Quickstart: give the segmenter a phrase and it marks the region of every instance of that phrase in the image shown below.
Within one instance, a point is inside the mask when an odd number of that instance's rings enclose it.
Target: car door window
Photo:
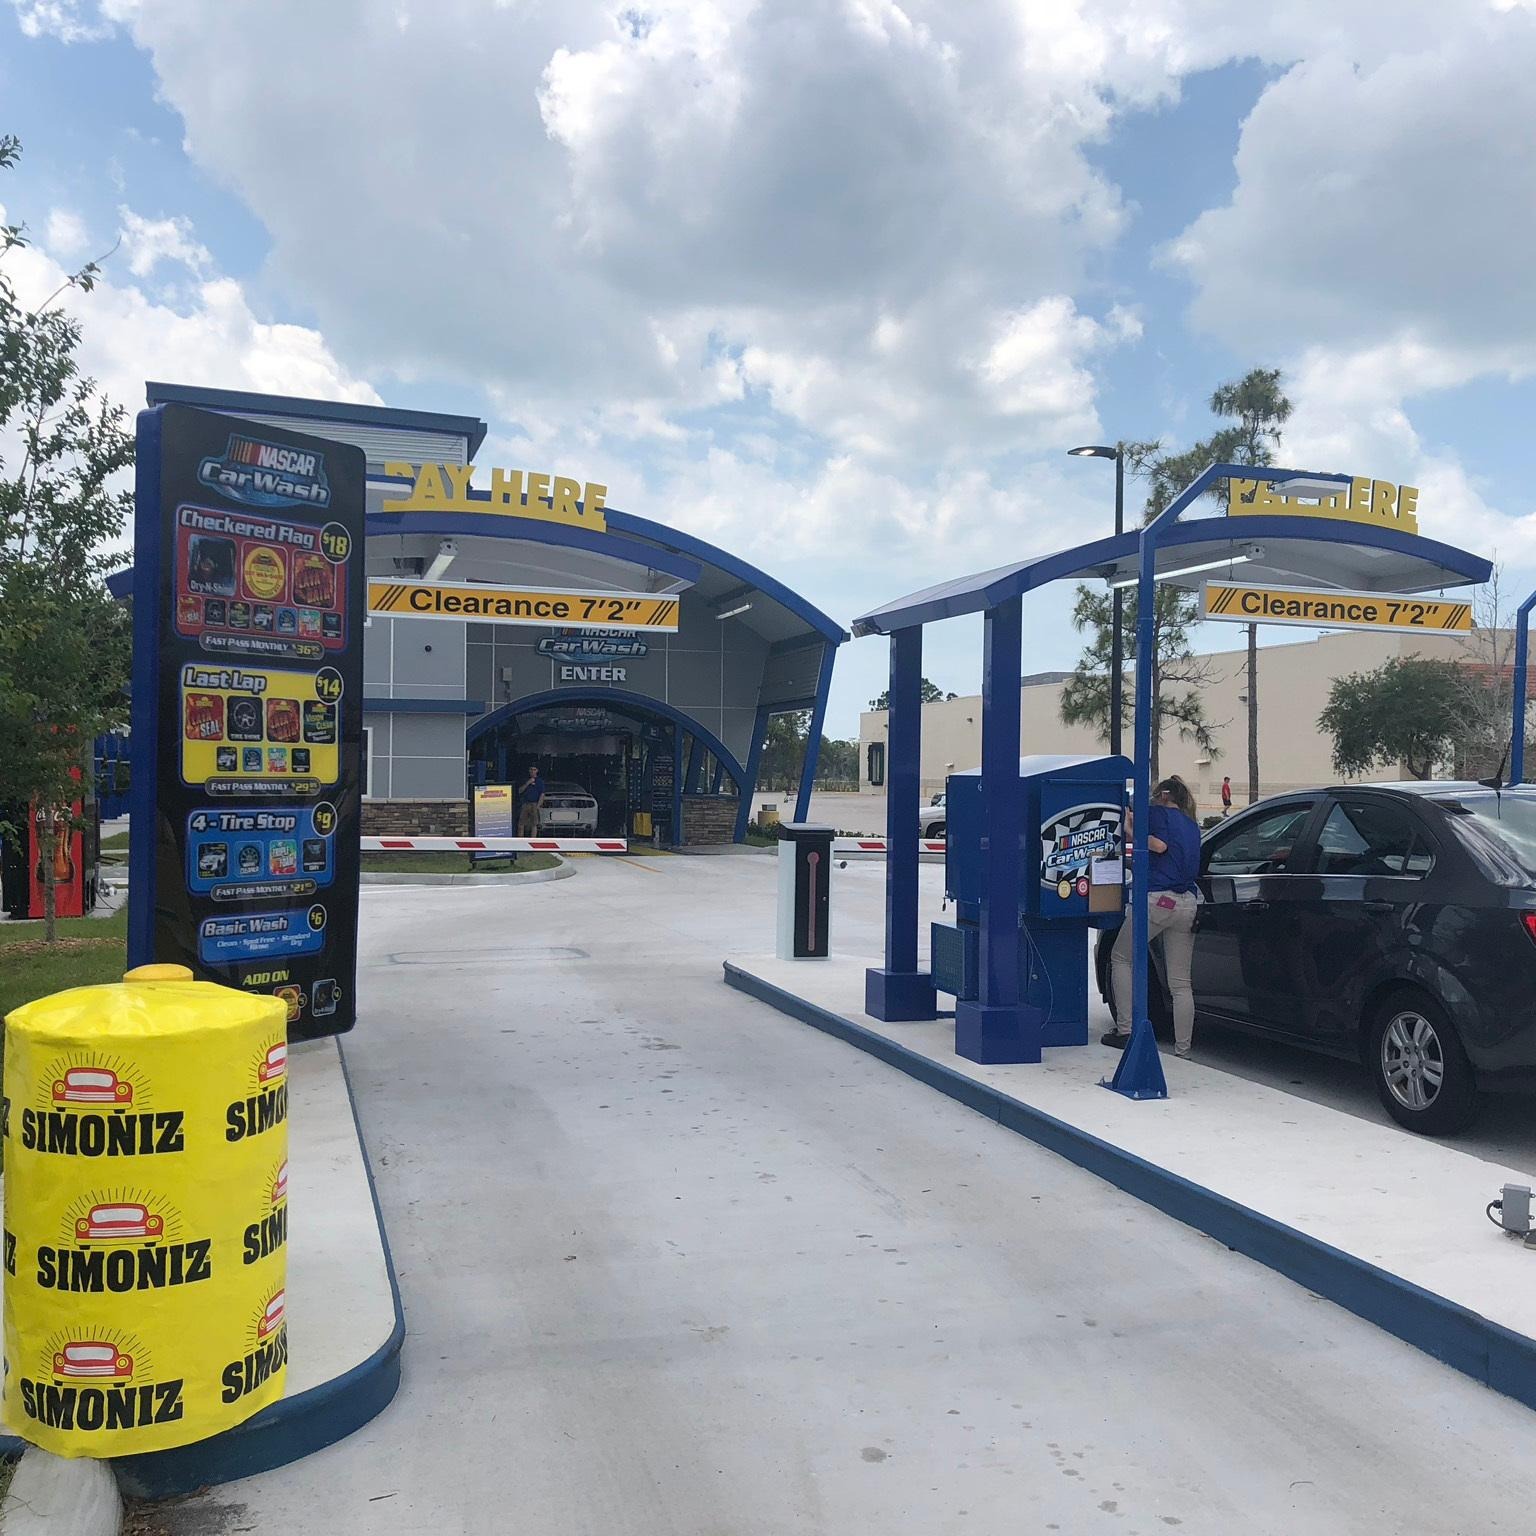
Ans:
[[[1367,877],[1396,876],[1418,877],[1428,873],[1434,862],[1433,849],[1413,818],[1401,807],[1386,801],[1342,799],[1332,808],[1319,835],[1316,873],[1324,875],[1347,875]]]
[[[1244,875],[1282,873],[1290,869],[1302,834],[1316,802],[1292,802],[1259,814],[1214,838],[1206,847],[1205,872],[1212,875]]]

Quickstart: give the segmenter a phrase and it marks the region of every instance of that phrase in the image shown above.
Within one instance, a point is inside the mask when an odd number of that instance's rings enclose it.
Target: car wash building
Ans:
[[[796,813],[804,814],[841,628],[804,599],[747,562],[702,539],[608,505],[609,487],[567,475],[570,466],[471,467],[488,429],[483,421],[463,416],[150,383],[148,404],[179,403],[229,415],[252,440],[264,423],[355,444],[366,452],[368,617],[365,630],[365,833],[467,833],[475,785],[520,783],[535,763],[547,785],[545,810],[569,808],[568,824],[670,846],[727,842],[744,836],[768,721],[775,713],[810,710],[810,752]],[[226,602],[254,624],[306,625],[299,592],[293,609],[260,614],[259,595],[232,590]],[[129,572],[113,588],[129,590]]]

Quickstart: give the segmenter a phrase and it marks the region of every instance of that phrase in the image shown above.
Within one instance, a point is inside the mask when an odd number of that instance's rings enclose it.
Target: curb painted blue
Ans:
[[[372,1420],[393,1400],[402,1377],[400,1356],[406,1330],[398,1280],[344,1051],[338,1039],[337,1047],[388,1275],[395,1321],[388,1339],[370,1357],[337,1378],[272,1404],[233,1430],[184,1447],[115,1459],[113,1466],[123,1495],[141,1498],[171,1497],[280,1467],[337,1442]]]
[[[1119,1148],[842,1017],[770,984],[727,961],[723,964],[726,984],[868,1053],[1233,1249],[1259,1262],[1487,1386],[1536,1409],[1536,1342],[1461,1306]]]

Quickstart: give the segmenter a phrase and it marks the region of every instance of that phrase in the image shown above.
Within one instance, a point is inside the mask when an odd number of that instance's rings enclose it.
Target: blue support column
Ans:
[[[724,763],[716,759],[710,793],[716,795],[721,794],[726,770]]]
[[[672,846],[680,848],[683,844],[682,814],[684,781],[683,768],[684,732],[680,723],[675,722],[673,736],[674,747],[673,758],[672,821],[671,836]]]
[[[158,801],[159,619],[163,553],[160,534],[160,460],[162,407],[140,413],[137,424],[134,541],[135,598],[132,615],[131,749],[128,924],[127,955],[130,968],[156,961],[154,948],[160,835]]]
[[[956,1003],[956,1054],[983,1063],[1040,1062],[1043,1011],[1022,1003],[1019,958],[1019,909],[1020,862],[1024,857],[1023,793],[1019,776],[1022,599],[1013,598],[984,613],[982,750],[983,890],[981,899],[977,998]]]
[[[886,1021],[930,1020],[937,1016],[935,989],[931,974],[918,970],[918,819],[920,784],[922,630],[915,626],[891,634],[887,761],[887,833],[885,966],[866,970],[866,1012]]]
[[[1157,522],[1142,531],[1138,591],[1135,727],[1135,757],[1133,779],[1133,854],[1130,898],[1133,946],[1132,1039],[1126,1046],[1112,1079],[1105,1085],[1132,1098],[1167,1098],[1167,1087],[1149,1014],[1148,999],[1149,961],[1149,917],[1147,897],[1149,866],[1147,834],[1150,806],[1150,763],[1154,706],[1153,687],[1155,628]],[[1175,518],[1187,503],[1182,497],[1168,509]]]
[[[685,792],[690,795],[697,794],[706,751],[697,737],[690,735],[685,788]]]
[[[1536,592],[1533,592],[1520,606],[1517,612],[1513,685],[1509,783],[1520,784],[1524,782],[1524,759],[1530,614],[1536,605]]]
[[[817,691],[809,725],[796,802],[795,819],[802,822],[807,819],[810,798],[819,764],[819,752],[824,726],[836,647],[830,642],[824,646],[818,678]]]

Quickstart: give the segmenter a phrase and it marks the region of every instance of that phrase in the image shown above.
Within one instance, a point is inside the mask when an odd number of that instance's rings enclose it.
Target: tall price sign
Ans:
[[[138,419],[134,581],[133,764],[130,834],[130,961],[184,963],[200,977],[285,1000],[292,1039],[339,1033],[354,1023],[360,825],[365,458],[361,449],[175,404],[142,411]]]

